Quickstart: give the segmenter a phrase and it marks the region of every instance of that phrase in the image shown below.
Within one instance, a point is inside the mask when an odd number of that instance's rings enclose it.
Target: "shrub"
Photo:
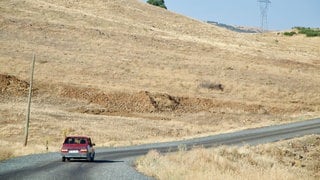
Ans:
[[[165,9],[167,9],[166,5],[165,4],[164,0],[148,0],[147,3],[157,6],[161,7]]]
[[[287,36],[292,36],[296,34],[296,32],[292,31],[290,32],[284,32],[284,35]]]
[[[303,27],[295,27],[295,29],[297,29],[299,34],[304,34],[308,37],[313,37],[320,36],[320,29],[318,28],[313,28],[307,27],[309,28]]]

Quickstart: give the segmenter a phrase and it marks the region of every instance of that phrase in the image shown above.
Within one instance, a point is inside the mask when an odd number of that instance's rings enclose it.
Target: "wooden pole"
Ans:
[[[31,100],[32,93],[33,79],[34,72],[35,60],[35,54],[33,54],[33,56],[31,68],[30,82],[29,89],[28,100],[27,109],[26,120],[25,129],[25,133],[24,146],[27,146],[28,138],[29,125],[30,117]]]

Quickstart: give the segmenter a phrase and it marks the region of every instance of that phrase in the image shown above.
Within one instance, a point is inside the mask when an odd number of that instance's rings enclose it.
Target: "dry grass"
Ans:
[[[205,135],[248,128],[302,120],[320,116],[320,99],[319,95],[320,83],[320,50],[319,38],[307,38],[303,36],[287,37],[275,33],[257,34],[240,34],[200,22],[133,0],[122,1],[116,0],[95,0],[89,3],[84,1],[46,0],[1,0],[0,5],[1,9],[0,24],[0,118],[0,149],[4,149],[7,143],[14,143],[12,154],[16,156],[31,152],[25,148],[21,148],[25,114],[27,85],[32,54],[36,52],[35,89],[32,105],[29,148],[33,147],[35,152],[43,151],[45,142],[49,141],[49,151],[57,151],[65,134],[89,134],[99,146],[117,146],[178,139]],[[2,75],[12,75],[11,81],[7,81]],[[219,88],[221,83],[224,91],[216,90],[215,84]],[[203,82],[209,82],[204,88],[200,86]]]
[[[1,150],[0,161],[12,158],[13,156],[13,152],[12,154],[13,149],[7,147]]]
[[[176,153],[162,155],[155,151],[149,152],[148,155],[137,160],[136,165],[137,169],[144,173],[157,179],[244,179],[318,179],[320,176],[319,172],[320,164],[319,158],[320,148],[320,136],[307,136],[307,137],[264,145],[260,145],[255,147],[244,146],[246,147],[221,147],[210,149],[197,148],[189,152],[181,151]]]

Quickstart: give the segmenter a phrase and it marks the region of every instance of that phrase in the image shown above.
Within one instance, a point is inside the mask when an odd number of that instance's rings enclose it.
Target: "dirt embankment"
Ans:
[[[103,109],[92,109],[84,107],[76,109],[81,113],[98,114],[123,113],[141,113],[164,112],[184,112],[182,113],[205,111],[212,111],[215,109],[230,106],[228,105],[243,107],[245,111],[253,111],[251,112],[259,111],[260,106],[252,105],[246,105],[238,103],[223,102],[212,99],[206,99],[172,96],[165,93],[153,93],[146,91],[142,91],[135,93],[115,92],[109,93],[99,92],[99,90],[92,88],[83,88],[68,86],[63,86],[57,95],[66,98],[70,98],[80,100],[85,100],[91,103],[100,105],[104,107]],[[0,75],[0,81],[1,95],[10,96],[26,96],[28,91],[29,85],[26,81],[21,80],[11,75]]]
[[[28,90],[29,86],[29,83],[26,82],[17,78],[14,76],[10,75],[6,75],[0,74],[0,86],[1,92],[0,90],[0,95],[13,96],[22,96],[27,95]]]
[[[222,101],[224,100],[189,97],[184,97],[174,96],[164,93],[155,93],[144,91],[133,93],[116,92],[110,93],[99,92],[98,90],[91,88],[81,88],[68,86],[64,86],[60,91],[59,96],[88,101],[89,103],[98,104],[105,108],[98,109],[83,107],[77,109],[76,111],[83,113],[96,114],[128,113],[141,113],[164,112],[189,113],[194,113],[202,111],[216,113],[223,113],[229,109],[234,109],[237,111],[241,111],[245,113],[256,113],[260,114],[273,113],[280,110],[267,107],[257,104],[251,104],[242,102]]]
[[[84,100],[91,104],[96,104],[103,108],[81,107],[70,110],[82,113],[95,114],[101,114],[110,115],[114,114],[126,116],[131,113],[152,113],[156,112],[159,113],[163,112],[186,113],[208,112],[215,113],[225,113],[231,110],[235,112],[261,114],[276,114],[280,112],[289,112],[295,110],[285,109],[281,109],[273,107],[269,107],[258,104],[234,101],[226,101],[213,98],[212,99],[191,97],[174,96],[164,93],[157,93],[145,91],[135,92],[137,93],[115,92],[106,93],[94,88],[76,87],[67,85],[63,85],[57,89],[59,89],[58,93],[52,93],[52,95],[59,97],[75,99],[76,100]],[[29,88],[29,83],[10,75],[0,75],[0,81],[1,95],[8,96],[26,96]],[[34,95],[38,95],[38,88],[34,88],[33,93]]]

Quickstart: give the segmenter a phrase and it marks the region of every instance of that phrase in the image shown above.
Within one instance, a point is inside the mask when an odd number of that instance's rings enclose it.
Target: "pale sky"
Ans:
[[[230,25],[260,27],[261,23],[260,8],[258,0],[165,0],[165,3],[169,11],[184,15],[202,21],[214,21]],[[320,0],[271,0],[268,11],[268,30],[286,30],[296,26],[320,28]]]

